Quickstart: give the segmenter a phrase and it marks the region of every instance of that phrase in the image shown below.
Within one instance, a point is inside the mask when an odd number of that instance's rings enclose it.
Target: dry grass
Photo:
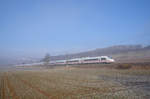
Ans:
[[[1,89],[0,98],[3,99],[126,99],[143,98],[143,96],[140,96],[136,94],[137,93],[129,89],[124,85],[108,78],[117,77],[126,77],[136,75],[136,74],[141,75],[150,75],[150,71],[148,70],[133,70],[135,71],[129,70],[120,70],[104,68],[68,68],[60,67],[62,68],[48,69],[27,71],[29,70],[12,70],[8,72],[3,73],[2,71],[0,74],[0,81],[1,79],[0,85]]]

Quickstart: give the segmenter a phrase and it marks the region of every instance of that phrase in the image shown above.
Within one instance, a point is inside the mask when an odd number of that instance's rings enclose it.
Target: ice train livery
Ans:
[[[51,61],[50,64],[80,64],[93,63],[114,63],[115,61],[115,60],[108,56],[99,56],[97,57],[87,57],[77,58],[65,60],[61,60]]]
[[[50,60],[49,65],[62,65],[71,64],[69,65],[74,64],[87,64],[102,63],[114,63],[115,61],[115,60],[108,56],[100,56],[96,57],[86,57],[76,58],[65,60],[61,60],[51,61]],[[25,66],[32,66],[41,65],[45,65],[45,63],[44,62],[41,62],[37,63],[25,64],[15,65],[16,67]]]

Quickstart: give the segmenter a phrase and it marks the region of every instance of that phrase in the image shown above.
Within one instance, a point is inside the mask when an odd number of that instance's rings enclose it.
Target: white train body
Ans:
[[[51,60],[49,64],[52,65],[59,65],[74,64],[83,64],[98,63],[112,63],[116,61],[110,57],[106,56],[99,56],[97,57],[87,57],[77,58],[65,60],[60,60],[52,61]],[[44,65],[44,62],[41,62],[37,63],[25,64],[15,65],[16,67],[25,66],[33,66],[40,65]]]
[[[51,61],[50,64],[82,64],[95,63],[112,63],[116,61],[110,57],[106,56],[99,56],[97,57],[87,57],[77,58],[65,60],[63,60]]]

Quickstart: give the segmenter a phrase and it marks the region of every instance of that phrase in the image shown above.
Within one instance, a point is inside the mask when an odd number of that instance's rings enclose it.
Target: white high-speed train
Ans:
[[[93,63],[111,63],[115,62],[115,60],[108,56],[99,56],[97,57],[87,57],[77,58],[65,60],[63,60],[51,61],[50,64],[80,64]]]
[[[99,56],[97,57],[87,57],[77,58],[65,60],[62,60],[50,61],[49,65],[59,65],[74,64],[83,64],[98,63],[111,63],[115,62],[115,60],[108,56]],[[44,65],[44,62],[41,62],[37,63],[25,64],[15,65],[16,67],[25,66],[33,66],[40,65]]]

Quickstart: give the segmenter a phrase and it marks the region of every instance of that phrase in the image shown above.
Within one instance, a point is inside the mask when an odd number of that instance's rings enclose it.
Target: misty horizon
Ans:
[[[73,56],[75,55],[76,57],[76,54],[78,58],[83,56],[78,56],[78,54],[81,55],[80,54],[92,52],[92,53],[96,51],[97,53],[97,51],[101,51],[102,49],[102,51],[109,50],[111,51],[111,49],[116,52],[117,50],[118,49],[122,51],[125,50],[128,52],[129,50],[129,52],[133,50],[134,51],[142,50],[143,49],[148,48],[148,51],[150,46],[150,45],[146,45],[136,44],[138,45],[131,44],[133,45],[129,44],[131,45],[116,45],[105,47],[94,48],[88,49],[81,51],[75,51],[77,52],[70,51],[70,54],[69,52],[65,53],[56,54],[56,55],[51,54],[51,52],[46,52],[42,54],[36,53],[37,54],[33,53],[35,54],[31,53],[22,53],[20,52],[19,54],[11,53],[10,55],[10,52],[8,56],[8,54],[0,57],[0,66],[5,66],[9,65],[8,66],[17,64],[28,63],[32,63],[39,62],[43,59],[46,54],[50,54],[50,55],[53,61],[54,60],[58,60],[57,58],[55,59],[54,57],[63,57],[60,59],[64,59],[69,56]],[[105,53],[107,54],[102,54],[105,55],[106,55],[110,52]],[[90,56],[87,54],[84,58],[85,57]],[[113,51],[112,54],[112,55],[115,54]],[[96,56],[101,56],[97,54]]]

